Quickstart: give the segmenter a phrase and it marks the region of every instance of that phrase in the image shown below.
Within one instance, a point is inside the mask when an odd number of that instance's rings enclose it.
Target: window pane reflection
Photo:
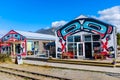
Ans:
[[[68,42],[73,42],[73,36],[68,36],[68,40],[67,38]]]
[[[99,41],[100,39],[100,35],[93,35],[92,38],[93,36],[93,41]]]
[[[73,52],[73,47],[74,49],[73,43],[68,43],[68,50],[69,52]]]
[[[74,36],[74,42],[80,42],[81,41],[81,37],[79,36]]]
[[[93,47],[94,53],[100,53],[101,49],[101,47],[100,49],[101,45],[100,42],[93,42]]]
[[[85,35],[84,37],[85,41],[91,41],[91,35]]]

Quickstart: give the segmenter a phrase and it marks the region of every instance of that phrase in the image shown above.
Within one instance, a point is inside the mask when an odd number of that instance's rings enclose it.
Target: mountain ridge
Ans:
[[[34,32],[39,33],[52,35],[55,35],[55,32],[56,28],[55,28],[51,27],[53,28],[43,29],[43,28],[36,31]]]

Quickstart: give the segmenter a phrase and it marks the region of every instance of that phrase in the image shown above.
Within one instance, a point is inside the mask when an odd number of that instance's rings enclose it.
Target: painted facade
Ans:
[[[25,57],[28,56],[35,55],[43,51],[45,51],[45,45],[50,42],[55,41],[55,36],[43,34],[28,32],[20,31],[16,31],[12,30],[10,31],[6,34],[0,39],[0,53],[6,53],[11,55],[12,56],[16,56],[14,55],[20,54]]]
[[[26,50],[27,52],[26,47],[26,38],[20,34],[16,32],[13,30],[11,30],[11,31],[6,34],[6,35],[2,37],[0,43],[1,41],[0,45],[0,49],[1,53],[5,53],[10,54],[13,56],[17,54],[21,54],[22,56],[26,56]]]
[[[72,52],[74,55],[74,57],[89,58],[93,58],[95,53],[105,54],[109,54],[109,57],[113,58],[114,57],[115,59],[116,53],[116,35],[115,30],[116,32],[116,27],[115,27],[111,25],[100,21],[92,18],[78,18],[80,19],[76,19],[70,22],[56,30],[56,56],[57,58],[61,56],[58,55],[60,55],[64,52]]]

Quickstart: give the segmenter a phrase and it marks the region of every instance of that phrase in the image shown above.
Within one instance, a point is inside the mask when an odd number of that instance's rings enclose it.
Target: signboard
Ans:
[[[23,64],[22,56],[21,55],[17,55],[17,64]]]
[[[8,43],[1,43],[0,46],[10,46],[10,44]]]

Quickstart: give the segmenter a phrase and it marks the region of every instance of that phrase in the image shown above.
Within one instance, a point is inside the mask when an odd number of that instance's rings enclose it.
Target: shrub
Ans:
[[[11,62],[12,60],[10,56],[11,55],[5,54],[0,54],[0,62],[3,62],[1,63],[6,62]]]

